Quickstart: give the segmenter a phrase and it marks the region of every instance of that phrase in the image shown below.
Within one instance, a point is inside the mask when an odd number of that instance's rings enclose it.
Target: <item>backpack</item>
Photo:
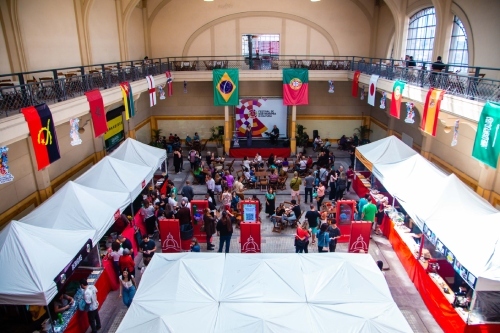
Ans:
[[[75,295],[75,300],[78,310],[86,312],[89,311],[90,305],[91,304],[87,304],[84,299],[84,293],[82,289],[80,288],[79,288]]]

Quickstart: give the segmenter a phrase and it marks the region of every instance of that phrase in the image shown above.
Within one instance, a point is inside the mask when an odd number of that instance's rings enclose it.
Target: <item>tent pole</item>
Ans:
[[[49,316],[50,324],[50,331],[51,333],[55,333],[53,325],[54,325],[54,322],[51,316],[51,311],[50,313],[49,308],[47,304],[46,307],[45,305],[46,309],[46,310]]]

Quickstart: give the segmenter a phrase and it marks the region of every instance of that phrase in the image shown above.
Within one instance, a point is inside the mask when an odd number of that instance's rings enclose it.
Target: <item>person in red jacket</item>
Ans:
[[[131,275],[135,276],[135,263],[131,256],[130,255],[130,250],[126,248],[123,251],[123,255],[120,257],[119,262],[119,267],[121,272],[126,268],[127,268]]]

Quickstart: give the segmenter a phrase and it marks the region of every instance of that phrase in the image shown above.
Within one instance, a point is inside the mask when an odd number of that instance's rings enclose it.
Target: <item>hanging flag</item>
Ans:
[[[129,83],[127,81],[125,82],[121,82],[120,84],[122,92],[124,106],[125,108],[126,121],[133,117],[135,116],[135,110],[132,89]]]
[[[385,109],[386,105],[386,92],[383,92],[382,95],[380,102],[380,109]]]
[[[27,122],[38,166],[38,171],[48,166],[59,159],[60,155],[55,128],[55,127],[50,110],[46,104],[39,104],[41,105],[27,107],[22,109],[21,110]]]
[[[407,123],[413,124],[416,121],[414,120],[415,114],[414,107],[414,103],[408,102],[406,104],[407,113],[406,117],[404,121]]]
[[[10,182],[14,179],[14,176],[10,173],[8,163],[8,157],[7,153],[9,149],[9,148],[5,146],[1,146],[3,147],[0,147],[0,184],[2,184]]]
[[[89,103],[91,116],[92,116],[92,120],[94,131],[94,137],[97,137],[105,133],[108,129],[106,121],[106,115],[103,101],[101,93],[98,89],[95,89],[90,91],[85,92],[85,94]]]
[[[440,103],[443,98],[445,91],[440,89],[430,88],[427,94],[422,117],[421,126],[420,125],[421,130],[435,137],[437,127],[438,117],[440,109]]]
[[[496,169],[500,148],[500,103],[487,102],[483,108],[479,121],[473,148],[472,155],[474,157],[480,161]]]
[[[352,95],[353,97],[357,97],[358,93],[359,78],[361,73],[360,71],[355,71],[353,78],[352,89]]]
[[[171,97],[173,94],[173,78],[170,71],[167,71],[166,73],[167,81],[166,81],[168,88],[168,97]]]
[[[334,93],[334,82],[333,80],[329,80],[328,82],[329,86],[328,93]]]
[[[214,69],[213,72],[214,98],[214,106],[223,106],[230,105],[234,106],[239,104],[239,73],[238,69]]]
[[[72,146],[79,145],[83,142],[82,141],[79,135],[79,118],[71,118],[69,122],[70,122],[70,135],[71,141],[70,143]]]
[[[308,69],[304,68],[297,69],[293,68],[287,68],[283,70],[283,105],[308,105]]]
[[[151,107],[157,104],[156,95],[156,89],[154,79],[152,75],[151,75],[146,76],[146,77],[148,84],[148,90],[150,102],[150,107]]]
[[[165,96],[164,85],[159,85],[158,88],[160,96],[160,100],[165,100],[166,97]]]
[[[457,145],[458,141],[458,136],[459,124],[459,120],[458,118],[455,122],[454,128],[454,132],[453,137],[451,144],[452,147]]]
[[[377,82],[379,78],[379,75],[372,74],[370,80],[369,89],[368,94],[369,92],[368,99],[368,104],[374,106],[375,106],[375,99]]]
[[[401,81],[397,80],[394,84],[393,89],[391,100],[390,115],[398,119],[400,118],[400,107],[402,99],[402,93],[404,89],[405,83]]]
[[[365,88],[363,85],[361,89],[360,100],[364,100],[365,96]]]

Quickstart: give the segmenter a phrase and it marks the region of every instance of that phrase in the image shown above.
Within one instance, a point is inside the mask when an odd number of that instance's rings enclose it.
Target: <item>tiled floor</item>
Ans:
[[[396,303],[412,328],[416,332],[443,332],[428,311],[413,284],[409,279],[406,272],[402,266],[387,239],[379,236],[374,236],[370,243],[369,254],[376,260],[380,260],[384,262],[386,280]],[[262,253],[281,253],[294,252],[293,239],[295,229],[286,228],[281,234],[272,233],[272,223],[265,217],[265,213],[261,213],[262,222]],[[102,332],[115,332],[126,313],[126,308],[118,297],[118,292],[111,292],[100,310],[100,314],[103,327]],[[173,180],[179,191],[186,180],[191,178],[188,175],[189,163],[185,162],[183,174],[175,175]],[[230,252],[240,252],[238,243],[239,229],[235,229],[231,242]],[[336,151],[337,159],[336,166],[341,165],[347,167],[349,159],[346,153]],[[276,202],[290,201],[290,190],[279,191]],[[196,199],[201,199],[206,191],[206,186],[193,186]],[[245,195],[256,194],[263,203],[265,193],[258,190],[248,190]],[[338,252],[347,252],[347,244],[340,244],[336,247]],[[358,199],[354,192],[347,193],[347,198]],[[309,246],[309,252],[317,252],[317,246]],[[240,170],[238,160],[235,164],[235,170]],[[308,208],[303,202],[301,205],[302,211]],[[219,242],[216,236],[214,241],[217,249]],[[202,251],[206,252],[206,247],[202,243]],[[136,263],[141,258],[139,254]]]

